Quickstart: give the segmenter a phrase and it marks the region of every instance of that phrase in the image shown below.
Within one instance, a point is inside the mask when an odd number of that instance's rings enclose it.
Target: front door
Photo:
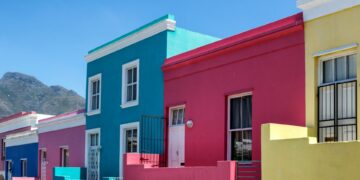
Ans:
[[[99,178],[99,166],[100,154],[99,133],[91,133],[93,134],[89,134],[89,138],[88,155],[88,165],[87,163],[88,171],[88,179],[91,180],[98,180]]]
[[[185,106],[176,106],[178,107],[174,107],[170,108],[169,119],[169,150],[168,148],[169,154],[169,158],[168,163],[169,167],[178,167],[185,166],[185,157],[184,153],[185,139],[185,127],[184,122]]]
[[[7,180],[12,180],[12,176],[13,164],[11,160],[7,160],[6,163],[6,174]]]
[[[40,164],[41,168],[40,166],[41,170],[41,180],[46,180],[46,172],[47,160],[46,158],[47,154],[45,149],[41,149],[40,152]]]

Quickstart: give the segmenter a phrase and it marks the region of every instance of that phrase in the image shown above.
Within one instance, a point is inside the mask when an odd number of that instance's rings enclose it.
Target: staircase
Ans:
[[[247,162],[238,162],[237,165],[237,176],[236,174],[237,180],[261,180],[261,162],[259,161],[251,161]]]

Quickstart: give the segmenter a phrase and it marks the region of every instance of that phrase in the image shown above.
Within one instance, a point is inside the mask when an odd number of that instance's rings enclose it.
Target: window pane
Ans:
[[[237,131],[231,132],[231,160],[246,161],[251,161],[252,159],[252,139],[251,130],[247,130],[245,131]]]
[[[329,61],[324,61],[323,64],[323,83],[327,83],[335,81],[334,80],[334,60],[327,60]]]
[[[132,83],[132,69],[128,69],[127,72],[127,82],[128,84]]]
[[[93,81],[92,84],[92,90],[91,94],[94,95],[92,94],[96,94],[96,92],[97,86],[96,88],[97,84],[96,81]]]
[[[137,84],[134,84],[133,87],[132,92],[133,90],[132,95],[132,100],[136,100],[137,98]]]
[[[132,131],[131,130],[127,130],[126,133],[126,152],[131,152],[131,143]]]
[[[179,109],[178,114],[179,114],[178,117],[178,124],[184,124],[184,109]]]
[[[96,93],[100,93],[100,80],[97,80]]]
[[[99,100],[100,96],[98,95],[96,95],[96,109],[100,109],[99,108],[100,101]]]
[[[243,99],[242,102],[242,127],[240,128],[248,128],[252,126],[251,121],[251,109],[252,111],[251,107],[252,103],[251,100],[251,96],[247,96],[242,98]]]
[[[92,96],[91,103],[91,110],[96,110],[96,96]]]
[[[172,125],[176,125],[177,124],[178,114],[178,110],[173,110],[172,115]]]
[[[137,129],[134,129],[133,131],[133,135],[132,148],[132,152],[137,152]]]
[[[356,55],[351,55],[349,56],[348,57],[348,78],[350,79],[352,78],[356,78]]]
[[[128,86],[127,87],[127,102],[132,101],[132,86],[130,85]]]
[[[230,129],[237,129],[241,128],[241,98],[235,98],[230,100]]]
[[[337,81],[341,80],[345,80],[347,78],[346,75],[346,67],[347,69],[346,62],[346,57],[339,57],[341,58],[336,58],[336,79]]]
[[[133,82],[137,82],[137,68],[136,66],[133,70]]]

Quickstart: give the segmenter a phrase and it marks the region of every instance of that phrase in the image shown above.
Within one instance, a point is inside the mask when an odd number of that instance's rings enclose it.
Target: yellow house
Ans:
[[[327,180],[360,179],[360,136],[360,125],[357,121],[357,113],[360,109],[359,102],[359,83],[356,78],[360,76],[360,0],[297,0],[298,7],[303,10],[305,25],[305,49],[306,57],[305,61],[306,81],[306,127],[298,127],[274,124],[267,124],[262,126],[262,180],[268,180],[313,180]]]

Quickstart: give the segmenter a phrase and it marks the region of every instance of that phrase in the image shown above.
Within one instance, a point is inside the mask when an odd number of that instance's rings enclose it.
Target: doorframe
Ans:
[[[226,140],[227,139],[226,145],[227,143],[227,160],[231,160],[231,132],[229,131],[230,129],[230,119],[231,117],[230,112],[231,110],[230,105],[231,107],[230,101],[231,99],[238,98],[246,96],[253,96],[253,92],[251,91],[247,91],[249,92],[244,92],[236,94],[230,95],[227,98],[227,126],[226,132],[227,136]]]
[[[98,145],[101,149],[101,128],[92,128],[94,129],[90,129],[86,130],[85,141],[85,166],[87,169],[87,175],[88,173],[88,149],[90,144],[89,142],[91,133],[92,134],[96,134],[97,132],[98,136],[98,144],[100,145]],[[98,175],[99,175],[98,179],[102,179],[100,177],[100,168],[101,164],[100,162],[101,160],[100,155],[101,157],[101,152],[99,152],[99,158],[98,165],[99,163],[98,170]]]
[[[138,144],[137,149],[137,153],[139,153],[140,137],[140,122],[133,122],[131,123],[121,124],[120,126],[119,137],[120,141],[119,146],[119,179],[122,180],[123,178],[124,173],[123,170],[124,170],[123,165],[124,160],[123,159],[123,155],[125,151],[125,131],[131,129],[137,129],[137,140]]]
[[[39,158],[38,169],[38,174],[40,178],[40,180],[44,179],[42,177],[42,164],[41,164],[42,162],[43,152],[46,152],[47,153],[47,148],[45,147],[41,147],[43,148],[39,148],[39,153],[38,160]],[[48,162],[46,159],[46,168],[47,170],[47,166]],[[45,176],[47,176],[47,174],[45,171]],[[47,154],[46,155],[47,158]],[[46,177],[45,178],[46,180]]]
[[[8,163],[10,162],[12,167],[11,170],[12,170],[11,175],[11,179],[13,174],[12,171],[13,173],[13,160],[9,159],[11,160],[8,159],[6,160],[5,161],[5,176],[6,174],[5,180],[8,180],[9,176],[8,168],[9,164]]]
[[[170,162],[170,128],[172,125],[172,120],[173,116],[172,115],[172,111],[175,109],[179,109],[183,108],[184,110],[184,128],[184,159],[185,162],[185,143],[186,145],[185,138],[185,133],[186,129],[185,125],[186,121],[185,114],[186,104],[180,104],[178,105],[172,106],[168,108],[168,117],[169,117],[167,121],[168,125],[168,127],[166,127],[168,130],[167,138],[168,136],[167,150],[168,154],[167,152],[168,159],[167,157],[167,163],[169,166]]]

